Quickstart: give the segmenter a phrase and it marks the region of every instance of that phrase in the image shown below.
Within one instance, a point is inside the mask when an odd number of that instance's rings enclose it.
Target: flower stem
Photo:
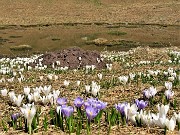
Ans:
[[[91,121],[87,120],[87,135],[90,135],[90,122]]]
[[[168,134],[167,133],[167,127],[165,125],[164,131],[164,135]]]
[[[28,129],[29,127],[29,134],[31,135],[32,134],[31,129],[31,125],[30,123]]]

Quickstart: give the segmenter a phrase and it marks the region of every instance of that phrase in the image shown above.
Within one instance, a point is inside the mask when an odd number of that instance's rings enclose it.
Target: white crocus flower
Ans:
[[[78,80],[76,83],[77,86],[79,86],[81,82],[81,81]]]
[[[106,64],[107,70],[111,71],[112,69],[112,64]]]
[[[163,72],[165,76],[169,75],[167,74],[169,73],[165,71]]]
[[[27,70],[32,70],[32,68],[33,67],[29,66],[28,65]]]
[[[57,104],[57,100],[60,94],[60,91],[58,90],[55,91],[54,89],[52,96],[53,98],[51,100],[53,99],[54,100],[50,102],[55,102],[52,104]]]
[[[28,105],[22,105],[24,106],[20,108],[21,111],[24,116],[27,120],[27,125],[29,128],[29,132],[31,135],[31,126],[33,118],[36,113],[36,109],[34,105],[32,104],[33,105],[30,104]]]
[[[54,97],[58,97],[60,95],[60,91],[58,90],[53,90],[53,95]]]
[[[177,75],[175,71],[174,73],[171,73],[170,75],[176,78]]]
[[[14,98],[14,102],[19,108],[21,105],[22,101],[24,97],[25,96],[18,95],[18,97],[15,96]]]
[[[90,91],[90,85],[85,85],[86,94],[87,93],[91,92]]]
[[[91,91],[93,96],[97,96],[97,94],[98,94],[100,89],[100,85],[95,84],[95,85],[92,86],[92,91]]]
[[[168,77],[168,80],[173,82],[175,78],[173,77],[175,76],[170,76],[172,77]]]
[[[30,102],[33,100],[33,94],[31,92],[28,96],[29,103]]]
[[[52,74],[48,74],[47,76],[48,80],[52,80],[53,79],[53,75]]]
[[[135,118],[139,121],[141,118],[141,121],[144,114],[142,108],[139,113],[138,111],[137,114],[136,113]]]
[[[45,104],[48,102],[48,98],[45,96],[41,97],[40,95],[40,99],[44,105]]]
[[[38,91],[36,93],[35,91],[33,95],[33,99],[35,102],[39,101],[40,95]]]
[[[124,86],[128,81],[129,77],[127,76],[121,76],[117,78],[119,79],[119,80]]]
[[[18,82],[21,83],[22,82],[22,78],[20,78],[22,77],[18,78]]]
[[[100,80],[102,79],[102,75],[103,74],[99,73],[97,75]]]
[[[70,81],[65,80],[64,82],[64,86],[67,86],[65,87],[69,86]]]
[[[47,97],[49,101],[51,104],[52,105],[56,104],[54,100],[53,94],[49,93],[49,95]]]
[[[154,71],[152,70],[148,70],[148,72],[152,77],[154,75]]]
[[[17,72],[13,71],[13,76],[16,76],[17,74]]]
[[[157,71],[154,71],[154,75],[157,76],[159,74],[159,70],[155,70]]]
[[[1,84],[2,82],[6,82],[5,78],[1,78],[0,80]]]
[[[44,77],[45,76],[39,76],[40,80],[42,81]]]
[[[56,63],[59,67],[60,64],[60,61],[56,61]]]
[[[82,59],[82,57],[78,57],[78,60],[81,61]]]
[[[136,74],[140,77],[143,75],[141,74],[143,73],[139,72]]]
[[[172,60],[168,60],[169,63],[172,63]]]
[[[167,90],[172,90],[172,82],[165,82],[165,86]]]
[[[55,81],[58,80],[59,77],[56,75],[54,75],[54,79]]]
[[[12,83],[14,81],[14,77],[11,78],[6,80],[9,82]]]
[[[136,74],[132,73],[129,73],[130,80],[134,80],[134,78]]]
[[[40,87],[33,88],[33,91],[36,92],[41,93],[41,92],[43,89],[44,88],[40,86]]]
[[[166,124],[167,128],[171,131],[174,131],[176,125],[176,121],[175,117],[173,117],[169,120],[170,119],[166,119]]]
[[[153,120],[155,124],[161,128],[165,128],[166,124],[166,119],[167,121],[166,116],[167,115],[164,115],[160,117],[154,117]]]
[[[14,102],[15,95],[14,91],[12,91],[8,93],[9,97],[10,97],[10,101],[13,102]]]
[[[97,67],[95,65],[91,65],[91,69],[92,71]]]
[[[60,116],[61,114],[61,106],[57,106],[56,111]]]
[[[1,95],[5,97],[5,95],[6,97],[8,92],[7,89],[4,89],[2,90],[1,91]]]
[[[136,104],[132,104],[130,107],[130,103],[128,103],[127,108],[127,117],[132,123],[136,123],[136,119],[135,118],[138,113],[138,111],[137,113],[138,108]]]
[[[168,70],[169,75],[170,74],[174,72],[173,68],[169,67]]]
[[[30,91],[30,87],[24,87],[24,93],[27,97],[29,95]]]
[[[163,105],[162,103],[161,107],[158,103],[157,107],[159,112],[159,117],[162,117],[167,115],[169,108],[169,104],[167,105]]]
[[[142,123],[148,126],[149,127],[153,125],[154,124],[153,120],[152,115],[150,112],[150,110],[147,115],[145,111],[143,114],[142,116],[141,114],[142,118],[141,116]]]
[[[165,91],[165,95],[168,100],[171,99],[174,95],[174,91],[172,91],[169,89]]]
[[[48,86],[44,86],[44,88],[42,90],[43,93],[47,96],[51,90],[52,86],[50,85]]]
[[[156,88],[152,86],[149,88],[149,91],[151,95],[151,97],[155,96],[155,95],[157,92]]]
[[[180,122],[180,111],[177,115],[174,111],[174,116],[176,119],[179,124]]]
[[[86,73],[88,73],[91,68],[91,66],[90,65],[86,65],[85,68]]]

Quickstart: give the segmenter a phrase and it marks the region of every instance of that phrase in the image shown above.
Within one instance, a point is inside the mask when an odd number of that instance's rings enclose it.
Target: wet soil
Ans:
[[[0,26],[0,54],[15,55],[20,55],[36,53],[43,53],[47,51],[62,50],[70,47],[77,46],[83,49],[88,50],[93,50],[102,51],[106,50],[110,51],[114,50],[121,51],[126,51],[134,47],[141,46],[160,47],[179,46],[180,42],[179,34],[180,34],[180,26],[173,26],[151,25],[139,25],[117,24],[103,24],[99,25],[95,24],[75,24],[70,24],[55,25],[43,26],[38,25],[32,26]],[[113,46],[97,46],[93,43],[87,44],[88,42],[98,38],[104,38],[114,44]],[[32,50],[24,51],[14,51],[10,49],[12,46],[25,45],[23,44],[32,46]]]

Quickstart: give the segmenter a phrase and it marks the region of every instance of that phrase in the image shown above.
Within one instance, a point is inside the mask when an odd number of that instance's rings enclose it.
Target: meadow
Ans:
[[[105,51],[100,53],[100,58],[97,58],[97,62],[106,61],[106,68],[98,69],[93,65],[87,65],[82,68],[75,69],[71,69],[61,66],[61,61],[57,61],[51,65],[43,65],[43,59],[37,60],[38,57],[43,56],[43,54],[38,54],[27,57],[14,57],[16,58],[2,57],[0,60],[0,127],[0,134],[54,134],[106,134],[110,135],[119,134],[152,134],[156,135],[161,134],[178,134],[180,129],[180,94],[179,90],[180,82],[179,66],[180,62],[180,52],[177,47],[165,48],[136,47],[126,52]],[[34,67],[29,64],[34,62],[38,63]],[[78,57],[79,63],[85,58]]]

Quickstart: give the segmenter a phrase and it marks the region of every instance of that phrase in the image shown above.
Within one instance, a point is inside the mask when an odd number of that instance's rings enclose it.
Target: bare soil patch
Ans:
[[[38,61],[41,59],[44,59],[41,61],[42,63],[42,65],[47,65],[48,67],[52,67],[53,64],[56,67],[69,67],[69,69],[74,69],[83,68],[87,65],[91,66],[93,65],[98,69],[106,68],[106,61],[102,61],[101,58],[100,53],[96,51],[86,51],[76,47],[77,48],[72,48],[59,51],[51,52],[47,53],[40,57],[35,61],[38,63],[33,63],[33,65],[35,65],[40,62]],[[61,63],[59,65],[57,62],[57,61]]]

